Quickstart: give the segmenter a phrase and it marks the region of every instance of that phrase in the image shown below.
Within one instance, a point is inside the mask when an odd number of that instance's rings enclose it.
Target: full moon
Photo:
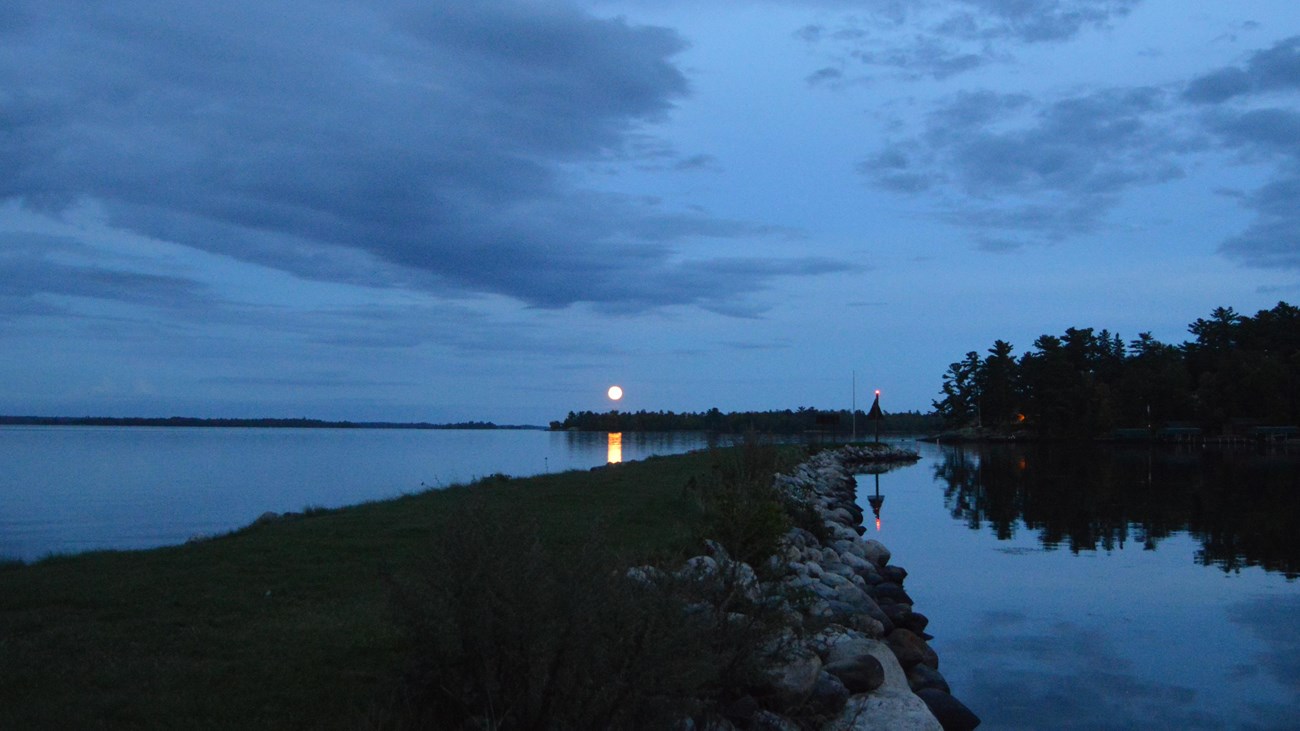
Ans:
[[[617,401],[623,397],[623,389],[616,385],[609,387],[607,394],[609,399]]]

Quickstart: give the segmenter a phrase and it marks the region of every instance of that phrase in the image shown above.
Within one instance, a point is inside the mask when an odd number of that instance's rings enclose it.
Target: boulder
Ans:
[[[752,718],[748,727],[752,731],[800,731],[799,726],[789,719],[767,710],[759,710]]]
[[[940,690],[946,693],[952,693],[946,680],[939,671],[922,664],[918,664],[906,673],[909,685],[914,692],[927,688],[932,688]]]
[[[905,621],[902,626],[911,631],[919,636],[923,635],[924,632],[929,623],[928,617],[921,613],[913,610]]]
[[[865,558],[875,564],[877,568],[881,568],[887,565],[892,555],[890,551],[881,543],[873,539],[868,539],[863,542]]]
[[[807,704],[819,715],[831,716],[837,714],[844,706],[848,700],[852,691],[837,675],[830,673],[824,669],[819,675],[808,698]]]
[[[919,663],[937,670],[939,666],[938,656],[923,639],[908,630],[900,628],[896,628],[886,636],[885,641],[893,652],[901,666],[905,669],[910,669]]]
[[[827,519],[845,526],[851,527],[860,522],[860,519],[855,519],[854,515],[848,510],[843,507],[838,507],[831,510],[826,516]]]
[[[762,709],[759,703],[752,695],[747,694],[730,703],[721,711],[724,718],[743,727],[748,727],[754,715]]]
[[[941,724],[943,731],[969,731],[979,726],[982,721],[963,704],[948,693],[934,688],[926,688],[915,693],[926,705],[934,716]]]
[[[902,586],[908,573],[904,568],[894,565],[886,565],[879,571],[885,580],[896,584]]]
[[[845,661],[853,660],[864,655],[870,655],[882,643],[855,633],[846,633],[829,638],[825,654],[825,664],[830,665]]]
[[[907,623],[913,612],[910,604],[888,603],[880,605],[882,611],[886,614],[896,627],[907,627]]]
[[[765,690],[775,698],[778,706],[787,707],[803,702],[810,694],[822,669],[822,662],[819,656],[810,649],[800,647],[795,649],[767,671],[768,676]]]
[[[883,642],[865,640],[870,655],[879,661],[883,669],[884,681],[877,689],[870,693],[852,696],[840,714],[823,727],[823,731],[942,731],[943,727],[923,701],[910,690],[903,671],[894,655]]]
[[[874,690],[884,683],[884,670],[880,662],[872,655],[865,653],[864,654],[830,663],[824,666],[824,671],[836,677],[852,694],[866,693]]]
[[[914,602],[904,589],[897,584],[886,581],[872,586],[870,593],[878,602],[885,601],[912,605]]]

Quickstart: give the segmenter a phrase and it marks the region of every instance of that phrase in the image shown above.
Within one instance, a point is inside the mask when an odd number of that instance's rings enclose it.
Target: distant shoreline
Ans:
[[[123,427],[213,427],[236,428],[308,428],[353,429],[490,430],[545,430],[547,427],[528,425],[500,425],[490,422],[468,422],[441,424],[422,422],[378,422],[336,421],[302,418],[208,418],[186,417],[56,417],[34,416],[0,416],[0,426],[100,426]]]

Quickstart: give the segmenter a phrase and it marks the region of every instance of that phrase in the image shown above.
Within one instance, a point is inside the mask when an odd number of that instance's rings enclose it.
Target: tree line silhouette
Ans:
[[[1185,530],[1202,545],[1194,560],[1230,572],[1254,565],[1295,578],[1300,577],[1300,457],[1288,453],[1247,450],[1206,450],[1183,447],[1123,447],[1045,442],[1028,444],[998,444],[947,450],[933,469],[945,486],[945,504],[952,515],[973,530],[989,529],[1000,541],[1010,539],[1020,530],[1032,531],[1046,549],[1065,548],[1073,552],[1117,549],[1131,543],[1152,551],[1166,538]]]
[[[853,434],[853,419],[850,410],[821,410],[809,407],[800,407],[796,410],[750,411],[724,413],[715,407],[703,412],[642,411],[630,412],[611,411],[607,412],[570,411],[564,420],[549,423],[552,430],[604,431],[609,432],[676,431],[703,431],[721,434],[740,434],[751,431],[763,434],[781,434],[826,433],[844,437]],[[881,424],[881,433],[929,434],[935,431],[942,424],[935,415],[911,411],[887,413]],[[874,434],[875,424],[867,419],[867,413],[860,409],[856,413],[857,434],[862,439]]]
[[[1123,428],[1154,430],[1179,426],[1221,433],[1254,426],[1288,426],[1300,423],[1300,309],[1280,301],[1277,306],[1248,317],[1222,307],[1188,326],[1193,339],[1177,345],[1162,343],[1145,331],[1126,344],[1118,334],[1086,328],[1068,328],[1062,336],[1042,335],[1032,343],[1032,349],[1016,358],[1012,344],[998,339],[982,358],[975,350],[949,367],[942,377],[942,397],[933,406],[949,428],[974,427],[1003,432],[1022,431],[1043,436],[1092,437]]]

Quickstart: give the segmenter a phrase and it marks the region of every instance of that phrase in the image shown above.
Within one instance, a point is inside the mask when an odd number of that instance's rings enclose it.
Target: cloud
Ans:
[[[1114,19],[1127,16],[1142,0],[962,0],[955,5],[970,7],[968,11],[957,10],[940,26],[955,36],[976,39],[1012,38],[1027,43],[1064,41],[1073,37],[1090,27],[1104,27]]]
[[[1278,685],[1289,690],[1293,701],[1287,706],[1279,704],[1274,706],[1256,705],[1252,728],[1263,729],[1281,729],[1293,725],[1295,702],[1300,702],[1300,629],[1293,620],[1300,608],[1300,599],[1293,596],[1271,595],[1255,595],[1235,603],[1227,614],[1232,622],[1245,628],[1258,639],[1261,650],[1253,659]]]
[[[1277,269],[1300,269],[1300,208],[1296,204],[1300,191],[1300,110],[1295,106],[1300,87],[1300,36],[1294,36],[1251,54],[1243,65],[1216,69],[1190,81],[1181,96],[1202,110],[1203,124],[1221,148],[1236,153],[1242,163],[1271,168],[1271,180],[1253,192],[1239,196],[1243,206],[1255,213],[1255,219],[1245,230],[1221,243],[1219,252],[1248,266]]]
[[[1300,269],[1300,211],[1296,210],[1300,195],[1300,175],[1272,181],[1246,197],[1244,204],[1258,215],[1256,220],[1242,233],[1227,240],[1219,247],[1222,253],[1249,266],[1264,268]]]
[[[834,26],[810,25],[798,30],[795,36],[811,44],[829,43],[840,49],[836,65],[825,67],[808,78],[817,83],[835,79],[857,64],[896,69],[911,78],[943,79],[993,63],[1013,58],[1016,45],[1066,42],[1091,28],[1102,28],[1130,13],[1142,0],[919,0],[904,3],[893,0],[877,0],[845,6],[846,13]]]
[[[45,211],[59,211],[87,198],[100,204],[114,226],[314,279],[450,293],[492,292],[548,308],[590,301],[608,307],[651,307],[663,304],[717,304],[722,298],[712,277],[686,277],[675,260],[677,248],[699,238],[765,236],[758,228],[672,211],[649,211],[629,199],[575,187],[569,165],[634,157],[646,126],[664,118],[688,92],[688,81],[672,60],[686,43],[672,30],[595,17],[568,5],[517,1],[415,3],[348,0],[310,9],[283,1],[173,2],[164,10],[140,0],[101,5],[21,0],[6,4],[0,72],[0,196]],[[777,277],[821,271],[811,260],[796,259],[784,267],[764,270],[741,262],[746,288],[761,289]],[[686,168],[708,165],[708,157],[682,159]],[[658,291],[628,281],[658,283]]]
[[[1220,729],[1224,721],[1200,706],[1195,689],[1157,678],[1144,677],[1107,632],[1070,622],[1036,623],[1009,612],[986,612],[979,616],[976,631],[953,643],[954,651],[980,659],[981,670],[961,692],[962,699],[978,710],[984,721],[998,728],[1050,728],[1073,729],[1126,728],[1145,725],[1158,728]]]
[[[1233,98],[1246,95],[1280,91],[1300,91],[1300,35],[1279,42],[1272,47],[1251,54],[1244,67],[1236,66],[1221,68],[1200,76],[1190,82],[1183,93],[1185,98],[1192,102],[1204,104],[1218,104]]]
[[[29,234],[0,233],[0,318],[20,315],[47,315],[67,312],[66,298],[83,298],[175,310],[192,310],[209,301],[212,295],[203,284],[187,278],[140,272],[94,262],[95,257],[88,248],[69,238]],[[55,256],[61,256],[68,260],[60,261]]]
[[[1111,88],[1045,102],[1023,95],[984,91],[960,93],[930,112],[918,136],[895,139],[860,163],[857,169],[881,187],[903,194],[929,194],[941,202],[943,218],[976,234],[981,249],[996,252],[1011,251],[1027,243],[1059,241],[1096,230],[1127,188],[1172,180],[1184,174],[1179,157],[1188,144],[1168,117],[1167,95],[1156,88]]]

